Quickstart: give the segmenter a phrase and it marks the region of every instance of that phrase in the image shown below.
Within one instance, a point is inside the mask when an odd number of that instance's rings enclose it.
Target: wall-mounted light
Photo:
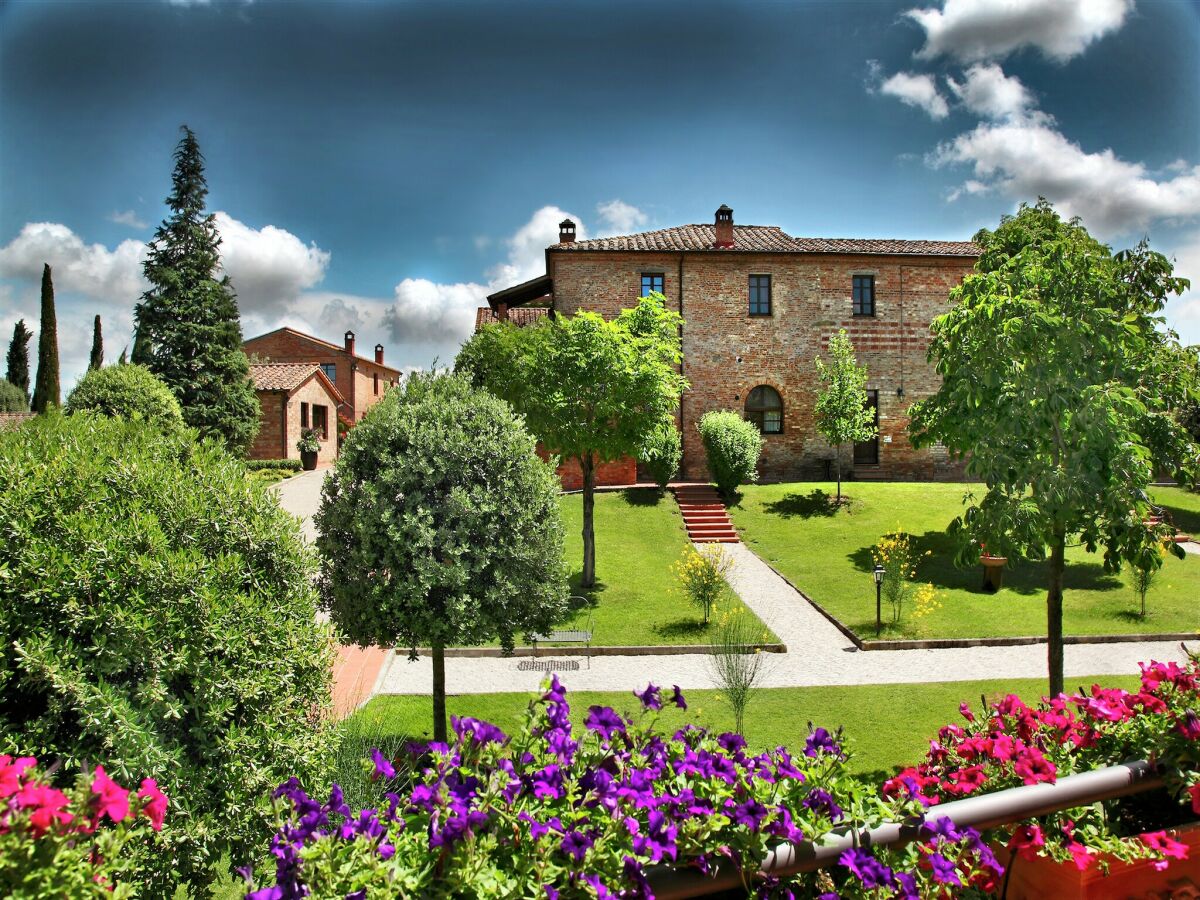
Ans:
[[[897,397],[902,399],[905,395],[904,386],[897,387],[896,393]]]

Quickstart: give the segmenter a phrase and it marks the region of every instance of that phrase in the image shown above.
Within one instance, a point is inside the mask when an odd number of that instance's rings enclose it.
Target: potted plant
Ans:
[[[988,833],[1007,872],[1001,893],[1008,899],[1041,897],[1076,898],[1174,896],[1169,889],[1187,880],[1200,884],[1200,754],[1200,663],[1190,653],[1187,664],[1144,662],[1139,691],[1091,687],[1091,691],[1045,699],[1031,707],[1012,694],[986,707],[978,714],[965,703],[959,708],[966,722],[942,727],[924,762],[899,774],[884,785],[885,796],[917,799],[927,805],[1026,784],[1054,783],[1058,776],[1117,765],[1137,759],[1150,761],[1162,774],[1163,788],[1144,794],[1107,800],[1003,826]]]
[[[300,453],[302,466],[305,471],[311,471],[316,468],[320,446],[321,433],[317,430],[312,428],[306,428],[301,430],[301,436],[296,445],[297,449]]]
[[[984,579],[982,589],[986,592],[995,593],[1002,587],[1003,577],[1003,570],[1009,559],[1004,556],[995,556],[987,553],[986,544],[980,543],[981,552],[980,561],[984,568]]]

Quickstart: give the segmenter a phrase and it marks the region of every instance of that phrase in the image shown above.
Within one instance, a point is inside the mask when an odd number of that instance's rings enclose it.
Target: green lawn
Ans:
[[[831,729],[844,725],[853,756],[849,767],[858,773],[891,773],[894,769],[917,762],[928,748],[928,741],[942,724],[959,720],[958,706],[963,699],[977,707],[981,694],[991,699],[1013,692],[1032,702],[1047,689],[1044,679],[998,680],[887,685],[764,689],[755,696],[747,712],[745,735],[753,747],[802,746],[810,722]],[[428,696],[391,695],[376,697],[345,723],[352,749],[338,763],[349,781],[358,773],[358,759],[372,746],[397,747],[406,739],[429,739],[431,702]],[[450,696],[446,702],[450,714],[490,720],[511,734],[519,724],[532,694],[509,693]],[[714,689],[686,691],[689,709],[685,712],[669,707],[661,713],[660,728],[671,732],[688,721],[721,731],[733,729],[733,714]],[[578,727],[590,704],[611,705],[629,715],[641,707],[630,693],[569,692],[573,723]],[[1136,676],[1101,676],[1067,680],[1068,691],[1098,681],[1106,686],[1132,688],[1139,682]],[[564,681],[570,686],[569,672]]]
[[[680,512],[671,495],[650,488],[597,493],[595,508],[597,586],[587,594],[589,603],[577,611],[563,628],[584,628],[589,616],[593,616],[594,644],[608,646],[686,644],[707,643],[711,632],[703,625],[699,610],[689,605],[675,583],[672,566],[689,546]],[[566,557],[571,576],[571,592],[578,595],[582,561],[582,495],[572,493],[559,499],[566,531]],[[730,590],[720,604],[726,609],[744,606]],[[768,640],[777,640],[768,630]]]
[[[910,533],[919,552],[933,554],[918,563],[916,581],[933,583],[942,603],[940,610],[915,623],[905,612],[898,626],[884,628],[885,638],[960,638],[1045,634],[1045,563],[1019,563],[1004,570],[1004,589],[992,595],[981,591],[982,567],[959,569],[953,565],[953,545],[944,528],[961,511],[964,494],[980,487],[958,484],[856,482],[842,486],[851,503],[835,512],[829,502],[834,484],[795,483],[746,487],[731,516],[746,543],[815,601],[862,637],[874,638],[874,591],[871,550],[882,533],[896,529]],[[1078,547],[1068,549],[1064,604],[1065,634],[1094,634],[1196,631],[1200,623],[1195,599],[1200,595],[1200,557],[1168,558],[1148,596],[1148,615],[1141,620],[1135,597],[1124,576],[1104,573],[1100,557]],[[1178,527],[1200,535],[1200,497],[1175,487],[1154,489],[1155,500],[1168,508]]]

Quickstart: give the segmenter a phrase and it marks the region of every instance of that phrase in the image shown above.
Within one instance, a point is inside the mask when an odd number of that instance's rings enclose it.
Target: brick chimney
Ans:
[[[715,216],[715,235],[714,246],[720,248],[732,248],[734,244],[733,219],[733,210],[723,203],[717,210]]]
[[[559,235],[559,243],[574,243],[576,239],[576,223],[569,219],[564,219],[559,225],[560,230]]]
[[[374,349],[375,355],[375,362],[380,365],[384,365],[384,348],[382,344],[376,344]]]
[[[346,352],[352,355],[355,355],[355,335],[353,331],[347,330],[344,336],[344,344]]]

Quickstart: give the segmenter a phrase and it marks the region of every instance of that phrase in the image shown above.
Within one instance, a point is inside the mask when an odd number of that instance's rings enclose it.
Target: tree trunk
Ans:
[[[580,457],[583,482],[583,526],[582,531],[584,559],[581,586],[586,589],[595,586],[595,543],[593,522],[594,518],[594,492],[595,484],[594,455],[589,453]]]
[[[1047,625],[1049,684],[1050,696],[1056,696],[1064,691],[1063,665],[1063,640],[1062,627],[1063,605],[1063,580],[1065,568],[1065,533],[1060,529],[1056,529],[1051,550],[1049,570],[1049,587],[1047,599]]]
[[[835,505],[840,507],[841,494],[842,472],[840,453],[840,444],[835,449],[835,459],[837,478],[837,492]]]
[[[446,696],[444,643],[434,642],[431,648],[431,653],[433,668],[433,730],[434,740],[445,743],[447,738]]]

